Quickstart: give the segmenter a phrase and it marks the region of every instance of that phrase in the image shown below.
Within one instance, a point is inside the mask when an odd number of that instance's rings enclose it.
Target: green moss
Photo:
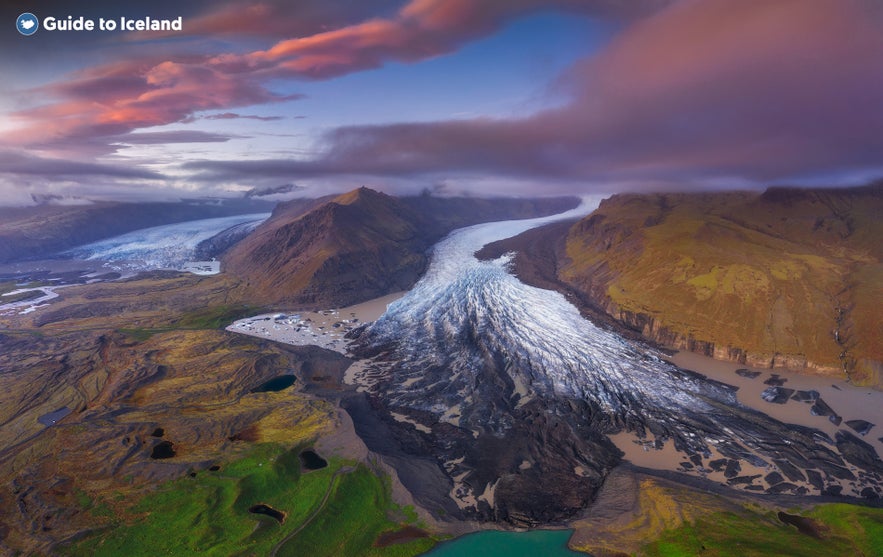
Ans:
[[[665,532],[658,539],[642,548],[638,555],[653,557],[667,557],[705,555],[725,557],[778,556],[803,557],[841,555],[868,556],[883,555],[883,509],[873,509],[847,504],[821,505],[809,513],[800,513],[816,520],[829,529],[822,540],[798,532],[796,528],[780,522],[774,513],[748,510],[742,513],[712,513],[706,517]]]
[[[267,555],[282,541],[296,533],[283,547],[312,547],[311,555],[416,555],[434,545],[434,540],[426,539],[381,549],[372,547],[379,533],[400,526],[387,518],[391,514],[401,514],[401,510],[391,501],[389,485],[363,466],[331,458],[327,468],[301,475],[297,448],[289,451],[274,443],[254,446],[248,454],[228,464],[219,473],[201,473],[169,482],[131,506],[121,517],[121,523],[116,527],[61,549],[63,554],[74,556],[157,555]],[[260,502],[286,514],[282,524],[270,517],[249,513],[248,509]]]
[[[12,291],[24,288],[37,288],[45,286],[52,286],[54,283],[50,281],[32,281],[27,283],[19,284],[15,281],[0,281],[0,295],[2,295]],[[11,297],[4,297],[2,300],[3,303],[7,303],[15,300]]]
[[[157,329],[135,328],[125,328],[121,329],[118,329],[118,331],[130,337],[137,342],[143,342],[149,339],[156,334],[168,331],[170,329]]]
[[[399,527],[389,522],[386,511],[394,505],[390,500],[389,487],[364,467],[360,466],[351,472],[341,475],[337,478],[323,512],[310,522],[308,526],[281,545],[277,554],[281,557],[302,555],[321,556],[400,555],[413,555],[425,551],[435,543],[429,538],[383,548],[373,547],[373,543],[382,532]]]
[[[91,509],[93,505],[93,501],[88,494],[81,490],[75,490],[74,495],[77,505],[86,510]]]
[[[180,315],[169,322],[169,326],[165,326],[146,328],[119,328],[119,332],[128,336],[138,342],[143,342],[155,335],[176,330],[210,330],[221,329],[238,319],[262,312],[260,307],[247,305],[221,305],[203,308]]]

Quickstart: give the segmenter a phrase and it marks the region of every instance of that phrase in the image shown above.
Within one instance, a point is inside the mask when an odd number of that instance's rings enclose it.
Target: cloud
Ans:
[[[38,176],[44,178],[59,177],[102,177],[147,180],[161,180],[163,176],[153,171],[127,166],[73,161],[56,158],[40,157],[25,153],[9,151],[0,151],[0,174],[23,176]]]
[[[294,184],[284,184],[280,185],[261,187],[254,187],[248,190],[244,193],[243,197],[248,198],[267,198],[284,197],[288,194],[290,194],[303,191],[303,188]]]
[[[17,151],[0,150],[0,205],[26,206],[52,199],[57,203],[83,202],[87,198],[119,198],[122,192],[133,198],[148,195],[169,197],[175,192],[164,188],[165,177],[147,169],[127,166],[73,161],[55,158],[37,156]]]
[[[179,143],[211,143],[226,142],[231,139],[242,137],[237,136],[213,133],[193,130],[174,130],[176,131],[154,132],[145,132],[131,133],[119,136],[117,141],[121,144],[138,145],[145,145]],[[113,142],[115,138],[111,137],[107,140]]]
[[[228,53],[211,56],[188,54],[174,57],[133,59],[88,68],[32,92],[35,97],[54,99],[48,104],[13,113],[10,118],[21,126],[0,141],[7,145],[58,153],[66,150],[84,155],[95,155],[114,150],[107,138],[149,127],[191,121],[197,112],[295,100],[301,96],[275,94],[266,85],[275,79],[325,79],[379,66],[388,61],[416,62],[454,51],[465,42],[490,34],[509,20],[536,10],[562,9],[619,16],[632,13],[636,6],[659,5],[660,1],[575,0],[412,0],[388,18],[377,18],[276,43],[272,48],[242,54]],[[235,26],[235,11],[243,6],[236,1],[197,20],[196,28],[209,32]],[[262,25],[273,21],[280,10],[281,2],[259,3],[243,12],[241,25]],[[296,14],[302,9],[316,11],[315,21],[341,21],[327,14],[338,13],[343,3],[327,9],[311,2],[285,13]],[[354,10],[362,15],[364,7]]]
[[[230,109],[295,99],[275,93],[267,85],[279,79],[327,79],[393,62],[416,62],[455,51],[469,41],[489,35],[513,19],[538,10],[569,11],[623,20],[623,29],[601,51],[576,63],[554,86],[568,99],[564,105],[516,119],[481,119],[338,128],[321,138],[311,159],[192,161],[181,166],[196,174],[194,181],[296,180],[304,177],[365,176],[391,180],[426,176],[430,182],[498,177],[541,182],[604,184],[704,185],[744,184],[883,171],[883,38],[883,5],[877,0],[652,0],[412,0],[395,11],[389,3],[372,19],[361,2],[355,13],[346,11],[343,0],[323,11],[318,2],[305,4],[320,14],[309,18],[303,36],[282,40],[263,50],[131,60],[90,68],[34,92],[54,101],[11,115],[21,126],[7,137],[6,144],[57,152],[102,153],[134,136],[133,142],[160,142],[163,136],[132,132],[146,127],[199,120],[268,119],[274,117],[242,115]],[[244,4],[235,1],[197,19],[196,30],[237,33],[234,12]],[[243,15],[242,34],[281,17],[283,4],[273,0]],[[189,136],[197,141],[223,141],[224,135]],[[183,141],[184,135],[170,135],[168,141]]]
[[[468,41],[491,34],[510,20],[538,10],[568,11],[616,17],[635,16],[667,2],[661,1],[579,0],[452,0],[412,0],[391,17],[370,19],[354,25],[279,42],[269,49],[241,55],[226,54],[215,57],[211,63],[232,72],[264,72],[278,76],[323,79],[379,67],[389,61],[412,63],[452,52]]]
[[[263,175],[292,178],[338,174],[398,177],[484,175],[606,183],[663,183],[678,187],[799,180],[813,176],[852,177],[858,171],[883,172],[883,32],[883,4],[873,0],[702,0],[684,0],[632,24],[599,54],[578,62],[557,84],[571,99],[565,106],[516,120],[482,119],[339,128],[325,136],[322,155],[312,160],[194,162],[187,166],[210,176]]]
[[[248,119],[260,121],[276,121],[284,119],[280,116],[269,116],[245,115],[229,112],[225,112],[223,113],[215,114],[203,116],[200,118],[208,120],[220,120],[243,119]]]
[[[264,39],[271,37],[278,39],[294,36],[307,36],[330,29],[344,27],[372,16],[378,12],[386,12],[399,4],[401,0],[373,0],[369,2],[353,2],[349,0],[299,0],[293,10],[291,0],[267,0],[256,2],[252,0],[239,0],[221,4],[214,2],[204,12],[188,17],[184,31],[189,35],[218,36],[249,36]]]
[[[119,141],[119,136],[137,129],[179,122],[198,111],[221,109],[237,106],[271,103],[297,99],[299,95],[277,95],[253,79],[231,76],[210,67],[198,59],[180,62],[164,61],[156,63],[133,60],[81,71],[67,80],[44,87],[40,93],[54,97],[62,97],[63,101],[17,112],[12,115],[14,121],[25,121],[25,126],[12,132],[16,144],[36,150],[81,152],[87,148],[89,152],[114,151],[110,144]]]

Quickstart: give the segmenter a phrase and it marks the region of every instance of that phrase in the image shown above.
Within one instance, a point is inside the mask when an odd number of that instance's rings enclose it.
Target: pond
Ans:
[[[263,392],[277,392],[285,389],[293,385],[296,379],[294,375],[281,375],[283,376],[278,376],[269,380],[257,387],[251,390],[252,393]]]
[[[572,533],[572,530],[536,530],[524,532],[507,532],[490,530],[469,534],[441,544],[423,556],[428,557],[533,557],[540,555],[547,557],[586,557],[587,554],[573,551],[567,548],[567,543]]]
[[[301,452],[299,456],[302,465],[305,469],[310,471],[325,468],[327,465],[327,461],[310,448]]]

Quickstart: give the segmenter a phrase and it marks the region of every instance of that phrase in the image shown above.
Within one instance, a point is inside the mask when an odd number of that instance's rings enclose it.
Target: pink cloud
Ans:
[[[576,64],[557,84],[571,96],[567,105],[515,120],[480,120],[342,128],[327,135],[325,153],[311,161],[265,161],[263,169],[274,176],[346,174],[401,175],[472,173],[592,181],[681,181],[728,178],[759,181],[785,179],[818,173],[883,167],[883,32],[883,5],[877,0],[701,0],[626,2],[613,0],[413,0],[392,14],[332,28],[319,25],[302,37],[283,40],[261,51],[168,59],[129,61],[88,69],[40,91],[57,99],[55,103],[13,115],[26,124],[14,137],[14,143],[34,148],[79,149],[141,128],[191,120],[198,111],[219,110],[283,100],[264,86],[274,78],[323,79],[379,66],[389,61],[414,62],[454,51],[467,41],[491,33],[512,19],[536,9],[568,10],[628,18],[629,23],[603,51]],[[194,164],[189,167],[222,173],[261,172],[261,161]],[[235,25],[227,8],[202,20],[206,28],[221,29]],[[243,17],[255,24],[278,13],[278,3]]]
[[[400,4],[399,0],[373,0],[369,2],[353,2],[349,0],[298,0],[295,6],[290,0],[234,0],[222,3],[216,1],[203,13],[199,13],[187,18],[184,33],[193,36],[227,37],[248,36],[264,39],[270,37],[275,39],[296,36],[307,36],[331,29],[344,27],[359,22],[379,12],[386,12]],[[135,36],[139,39],[150,39],[161,35],[153,33]],[[176,33],[168,35],[180,37],[181,33]]]
[[[23,121],[26,125],[5,141],[33,149],[52,151],[75,151],[91,153],[109,152],[117,148],[106,142],[102,143],[101,138],[113,139],[137,129],[185,121],[193,112],[281,101],[297,97],[275,95],[255,80],[227,74],[205,64],[203,59],[182,61],[151,61],[139,60],[88,69],[73,76],[67,80],[44,87],[39,93],[63,100],[13,114],[13,121]]]
[[[288,168],[293,175],[341,172],[380,175],[465,172],[603,181],[684,181],[733,178],[741,182],[798,179],[809,174],[883,170],[883,20],[883,6],[875,0],[684,0],[630,25],[599,55],[580,61],[559,83],[572,96],[568,105],[519,120],[482,120],[342,128],[328,135],[326,155],[308,163],[292,162]],[[280,46],[278,56],[314,50],[313,42]],[[431,21],[448,22],[462,15],[448,11],[433,11]],[[236,162],[223,167],[223,172],[235,172]],[[277,164],[273,167],[277,175],[285,168]],[[334,37],[319,38],[322,45]]]
[[[224,53],[212,56],[181,56],[170,59],[127,60],[86,69],[37,91],[55,100],[49,104],[10,115],[24,126],[0,141],[4,144],[42,150],[101,151],[101,137],[116,136],[142,128],[192,120],[194,112],[239,107],[292,99],[275,95],[263,85],[272,78],[326,78],[376,67],[390,60],[414,62],[456,50],[463,42],[491,33],[508,20],[535,9],[562,9],[604,13],[613,16],[632,12],[634,6],[658,4],[650,0],[627,3],[628,11],[616,0],[483,0],[413,0],[388,18],[376,18],[326,31],[327,23],[346,19],[340,5],[308,2],[296,10],[283,11],[283,4],[275,1],[256,4],[246,9],[238,2],[230,3],[188,24],[188,33],[272,27],[304,10],[306,24],[299,28],[315,30],[311,35],[280,41],[269,49],[243,54]],[[363,6],[354,13],[365,13]]]
[[[372,19],[355,25],[279,42],[270,49],[241,56],[224,56],[216,58],[215,62],[229,68],[274,70],[289,76],[327,78],[378,67],[387,61],[413,62],[452,52],[465,42],[491,33],[510,20],[540,9],[602,14],[606,17],[620,17],[633,16],[665,3],[640,0],[621,2],[614,0],[482,0],[412,0],[393,17]]]

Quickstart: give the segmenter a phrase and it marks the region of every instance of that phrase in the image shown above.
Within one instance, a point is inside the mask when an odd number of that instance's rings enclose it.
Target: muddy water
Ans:
[[[878,454],[883,454],[883,444],[879,439],[883,434],[883,392],[851,385],[842,379],[800,374],[792,371],[777,369],[748,368],[739,364],[718,360],[688,352],[679,352],[670,359],[680,367],[701,373],[713,379],[739,387],[737,398],[741,404],[760,411],[781,421],[816,428],[833,437],[838,430],[849,431],[874,447]],[[763,383],[774,373],[786,380],[784,387],[797,390],[814,390],[819,392],[820,396],[843,420],[839,427],[830,422],[826,416],[814,416],[809,413],[812,404],[790,400],[784,404],[768,403],[761,398],[762,391],[770,386]],[[867,435],[861,436],[845,423],[856,418],[876,424]],[[736,369],[747,369],[760,372],[759,376],[753,380],[736,374]]]
[[[833,438],[838,430],[845,430],[858,436],[874,447],[878,454],[883,454],[883,396],[883,392],[854,386],[841,379],[801,374],[790,370],[753,368],[688,352],[679,352],[668,359],[679,367],[700,373],[711,379],[738,387],[737,398],[739,403],[764,413],[780,421],[819,429]],[[611,437],[616,446],[625,453],[625,459],[638,466],[652,469],[676,471],[692,475],[698,475],[723,484],[728,480],[723,470],[712,471],[706,467],[701,469],[674,448],[673,442],[667,441],[662,448],[654,448],[651,442],[639,439],[631,433],[624,432]],[[763,383],[774,375],[784,382],[783,387],[797,391],[818,391],[820,399],[826,402],[843,420],[839,427],[824,416],[815,416],[810,413],[812,403],[789,400],[785,404],[767,403],[760,394],[771,385]],[[763,478],[776,468],[756,467],[742,460],[738,476],[761,476],[752,483],[766,488],[771,487]],[[861,436],[847,425],[847,420],[865,420],[876,425],[867,435]],[[752,379],[735,373],[741,369],[756,372],[757,376]],[[723,458],[710,446],[712,454],[708,461]],[[845,492],[850,492],[847,482],[839,481]],[[828,478],[828,483],[835,482],[833,478]]]

